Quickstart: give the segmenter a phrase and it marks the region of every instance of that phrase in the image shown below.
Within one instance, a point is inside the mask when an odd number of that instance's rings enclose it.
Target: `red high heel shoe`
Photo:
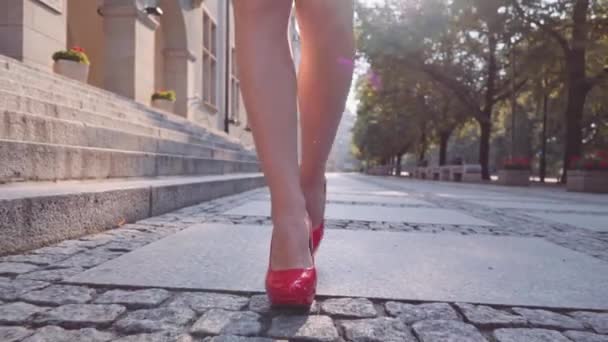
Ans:
[[[314,300],[316,293],[317,276],[313,257],[313,266],[309,268],[280,270],[275,271],[270,269],[270,261],[266,278],[266,291],[272,307],[307,308],[311,306]],[[310,247],[312,252],[312,235],[311,237]]]

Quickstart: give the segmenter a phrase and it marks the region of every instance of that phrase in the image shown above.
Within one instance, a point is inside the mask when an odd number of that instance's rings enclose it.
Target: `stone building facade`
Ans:
[[[75,46],[84,48],[91,61],[89,83],[144,104],[150,104],[151,94],[157,90],[174,90],[177,95],[174,113],[202,125],[229,133],[246,144],[252,144],[236,70],[233,9],[230,1],[224,0],[2,0],[0,15],[0,53],[51,71],[53,63],[51,57],[54,52]]]

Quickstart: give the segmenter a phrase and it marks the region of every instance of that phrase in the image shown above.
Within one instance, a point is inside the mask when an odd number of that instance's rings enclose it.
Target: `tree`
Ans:
[[[511,0],[520,17],[530,23],[532,29],[536,28],[542,30],[558,43],[562,51],[560,58],[564,60],[566,69],[567,103],[564,114],[565,120],[565,148],[563,158],[563,174],[562,181],[566,180],[567,172],[571,158],[582,155],[583,139],[583,115],[587,96],[592,89],[608,78],[608,68],[604,65],[589,71],[590,67],[588,52],[590,45],[598,39],[601,34],[605,36],[608,22],[608,2],[604,0],[573,0],[550,2],[539,0]]]
[[[366,77],[360,80],[358,87],[359,98],[360,102],[357,112],[357,118],[353,132],[353,142],[359,153],[357,158],[376,164],[386,164],[395,157],[400,161],[401,157],[415,146],[420,136],[418,128],[420,124],[416,117],[409,112],[402,105],[404,98],[408,93],[400,88],[404,85],[399,82],[399,78],[386,75],[382,82],[382,87],[378,87]]]
[[[360,16],[362,23],[361,27],[363,32],[360,46],[366,57],[379,62],[389,59],[398,61],[404,66],[405,72],[423,71],[434,81],[450,91],[456,98],[477,121],[480,127],[479,161],[482,166],[484,179],[489,179],[489,165],[490,141],[492,130],[492,115],[496,104],[506,99],[525,84],[525,79],[519,80],[508,79],[508,56],[513,45],[509,42],[515,38],[515,30],[511,27],[517,27],[518,23],[510,17],[505,9],[505,0],[456,0],[452,2],[437,0],[411,1],[389,1],[385,7],[374,10],[364,9]]]

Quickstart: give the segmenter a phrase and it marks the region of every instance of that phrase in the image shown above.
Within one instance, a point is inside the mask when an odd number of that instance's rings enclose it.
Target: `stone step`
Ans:
[[[229,160],[256,162],[256,157],[249,153],[212,147],[208,145],[175,141],[154,136],[129,133],[114,129],[109,129],[104,127],[86,124],[80,122],[11,111],[0,112],[0,139],[27,142],[44,143],[62,145],[124,150],[128,151],[178,155]]]
[[[96,124],[99,124],[99,120],[103,119],[104,123],[113,127],[123,127],[130,130],[137,130],[143,133],[160,129],[171,134],[194,136],[203,141],[223,148],[242,149],[241,144],[230,141],[226,141],[225,137],[214,134],[204,128],[199,126],[188,128],[188,123],[175,123],[162,117],[171,115],[160,114],[157,116],[155,112],[145,112],[121,109],[98,108],[87,101],[80,99],[70,99],[41,90],[18,91],[21,86],[7,86],[0,76],[0,104],[5,104],[10,109],[22,108],[24,111],[28,108],[40,110],[44,107],[51,107],[44,112],[57,113],[54,115],[63,115],[96,117]],[[82,119],[84,123],[86,119]]]
[[[145,178],[139,179],[121,179],[97,181],[74,181],[47,183],[41,182],[5,184],[0,186],[0,256],[21,252],[72,238],[117,227],[119,224],[133,222],[212,199],[237,193],[263,186],[264,180],[261,174],[248,173],[213,176]]]
[[[133,177],[144,177],[190,175],[203,175],[252,172],[259,172],[259,166],[257,162],[238,161],[165,154],[123,151],[119,150],[26,142],[0,139],[0,183],[20,181],[33,181],[83,179],[95,179]]]
[[[241,143],[222,132],[213,130],[196,124],[181,117],[162,112],[131,100],[95,87],[78,82],[24,65],[16,61],[9,62],[5,64],[11,67],[0,69],[0,89],[10,90],[22,94],[34,94],[38,97],[50,98],[61,104],[69,104],[74,107],[101,111],[111,114],[125,116],[126,112],[132,120],[141,120],[145,123],[150,123],[150,120],[155,120],[169,128],[183,130],[193,133],[214,135],[229,145],[237,146]]]
[[[25,95],[16,94],[6,91],[0,91],[0,110],[10,111],[77,122],[87,125],[91,125],[133,134],[150,136],[178,142],[203,145],[212,148],[244,152],[254,157],[253,151],[246,150],[241,146],[237,146],[237,148],[227,147],[214,141],[210,141],[203,136],[183,133],[177,131],[134,123],[124,119],[107,116],[101,113],[95,113],[77,108],[67,106],[59,105],[50,100],[46,100]]]

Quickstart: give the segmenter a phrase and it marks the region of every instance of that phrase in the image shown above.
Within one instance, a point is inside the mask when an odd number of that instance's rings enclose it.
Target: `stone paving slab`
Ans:
[[[540,201],[536,202],[512,201],[477,200],[465,200],[468,202],[493,208],[510,209],[542,210],[551,211],[570,211],[593,212],[599,212],[608,213],[608,206],[588,204],[564,203],[548,202]],[[608,219],[606,221],[608,224]]]
[[[327,219],[371,221],[398,222],[436,224],[467,225],[494,226],[495,224],[479,219],[473,217],[452,209],[428,208],[407,208],[385,207],[328,203],[326,209],[325,215]],[[251,201],[243,205],[232,209],[223,214],[229,215],[260,216],[270,216],[270,206],[269,202],[263,201]]]
[[[406,197],[410,195],[406,192],[387,190],[379,190],[362,192],[360,191],[353,191],[346,189],[342,188],[338,188],[331,192],[328,192],[328,195],[334,194],[343,195],[353,195],[366,196],[370,195],[375,196],[381,196],[402,197]]]
[[[558,223],[566,224],[595,231],[604,232],[608,232],[608,215],[578,214],[580,213],[540,213],[528,212],[526,215]]]
[[[396,205],[406,205],[429,206],[435,206],[430,203],[416,198],[405,196],[377,195],[368,195],[360,193],[356,193],[352,194],[348,193],[328,193],[327,196],[328,201],[341,202],[366,203]],[[269,200],[270,196],[266,194],[259,198]]]
[[[608,263],[536,238],[528,238],[360,231],[330,230],[316,260],[319,274],[319,295],[429,301],[466,302],[515,306],[590,309],[608,309]],[[94,268],[69,280],[70,282],[103,285],[253,292],[264,292],[263,279],[267,266],[270,227],[237,225],[205,224],[195,226]]]

